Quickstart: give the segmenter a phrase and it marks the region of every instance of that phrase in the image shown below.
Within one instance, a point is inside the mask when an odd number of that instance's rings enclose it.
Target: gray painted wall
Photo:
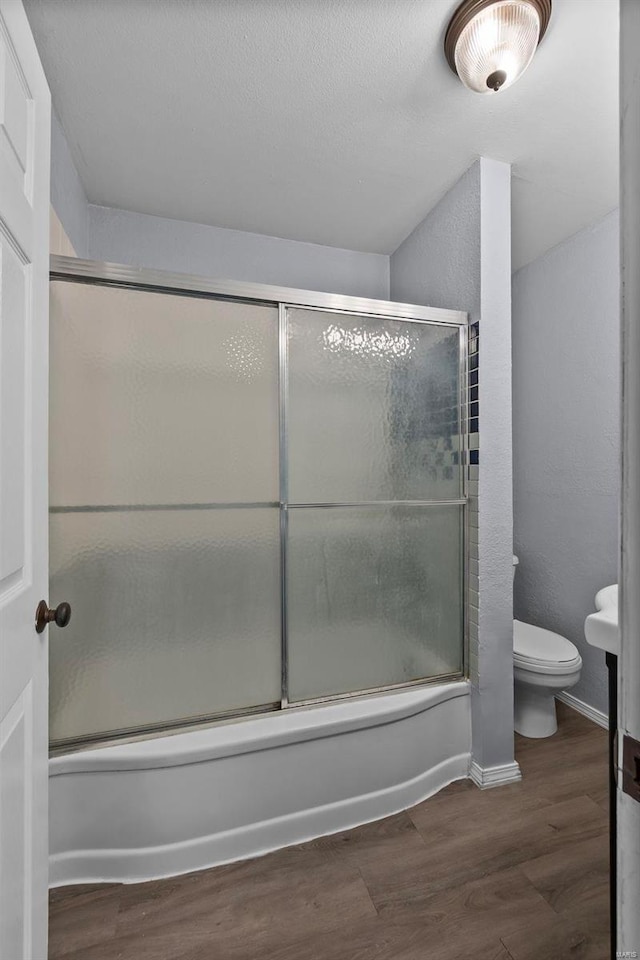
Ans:
[[[366,297],[389,299],[389,256],[381,255],[294,241],[151,216],[89,204],[69,150],[63,129],[57,117],[52,114],[51,202],[67,234],[79,257],[123,263],[134,266],[196,274],[221,279],[244,280]]]
[[[480,312],[480,163],[476,162],[461,178],[405,240],[391,256],[390,281],[391,299],[443,308],[458,309],[469,313],[472,321],[478,320]]]
[[[513,763],[512,537],[511,388],[510,167],[506,164],[482,158],[472,166],[391,257],[391,298],[468,311],[472,321],[480,321],[479,399],[480,405],[480,469],[470,467],[471,566],[470,667],[472,686],[472,753],[481,772]],[[510,775],[518,776],[515,766]]]
[[[520,559],[515,588],[515,613],[518,618],[558,632],[576,643],[584,660],[581,681],[570,692],[593,707],[607,711],[607,693],[604,654],[586,644],[583,631],[584,618],[594,610],[594,594],[603,586],[617,581],[620,467],[619,460],[619,348],[619,216],[616,210],[599,223],[575,235],[513,276],[513,379],[515,550]]]
[[[223,279],[243,280],[375,298],[389,299],[389,258],[383,255],[359,252],[151,216],[89,204],[88,227],[88,255],[90,259],[119,262],[137,266],[201,275]]]
[[[78,256],[87,257],[87,218],[88,204],[84,189],[72,159],[64,131],[54,111],[52,111],[51,148],[51,202]]]

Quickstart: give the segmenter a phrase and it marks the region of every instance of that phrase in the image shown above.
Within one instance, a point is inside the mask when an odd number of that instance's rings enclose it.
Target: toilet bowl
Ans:
[[[556,694],[575,685],[580,677],[582,660],[576,646],[565,637],[548,630],[514,619],[513,626],[514,703],[514,729],[521,735],[530,738],[543,738],[553,735],[557,729],[555,698]],[[514,556],[514,571],[518,560]]]
[[[577,649],[572,642],[558,634],[514,619],[513,643],[514,647],[514,729],[521,735],[531,738],[543,738],[553,735],[557,729],[555,695],[575,685],[580,677],[582,661]]]

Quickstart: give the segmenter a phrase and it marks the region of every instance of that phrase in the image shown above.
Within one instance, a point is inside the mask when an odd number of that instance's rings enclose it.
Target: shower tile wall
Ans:
[[[479,324],[475,323],[469,327],[468,374],[468,394],[465,406],[465,414],[467,418],[468,442],[468,525],[469,529],[468,542],[469,549],[468,556],[469,569],[468,574],[468,618],[469,672],[472,682],[476,682],[478,675],[479,580],[478,523],[479,443]]]

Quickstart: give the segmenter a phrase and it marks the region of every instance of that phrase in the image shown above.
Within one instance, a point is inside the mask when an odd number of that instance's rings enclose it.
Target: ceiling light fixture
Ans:
[[[450,66],[467,88],[478,93],[490,93],[505,89],[513,84],[527,68],[546,30],[551,14],[551,0],[463,0],[450,21],[444,40],[445,55]]]

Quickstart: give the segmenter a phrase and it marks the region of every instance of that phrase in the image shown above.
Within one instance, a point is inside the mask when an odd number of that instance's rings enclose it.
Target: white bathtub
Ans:
[[[456,681],[278,713],[159,738],[93,749],[50,760],[50,885],[107,881],[132,882],[177,874],[248,857],[381,818],[415,804],[455,780],[468,776],[470,757],[470,690],[468,682]]]

